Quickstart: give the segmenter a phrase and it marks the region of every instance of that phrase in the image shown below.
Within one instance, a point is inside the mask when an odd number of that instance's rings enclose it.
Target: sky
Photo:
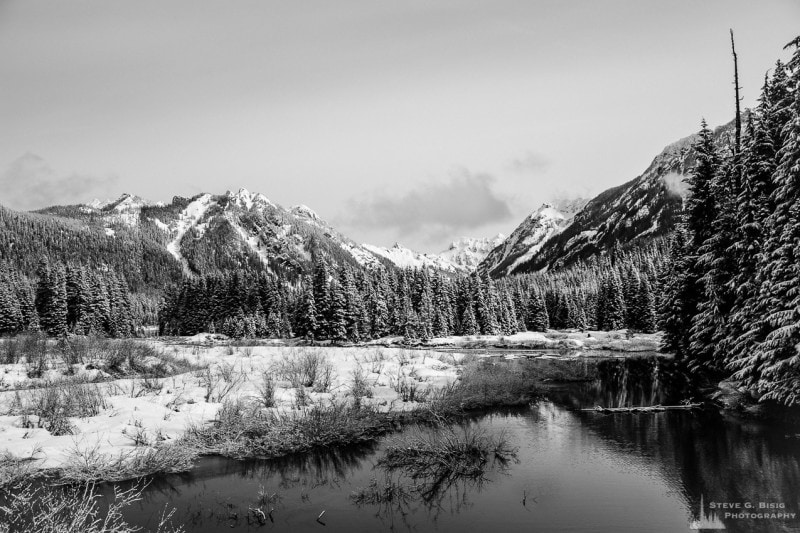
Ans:
[[[0,204],[17,210],[115,197],[126,191],[155,201],[207,192],[219,194],[244,187],[287,207],[305,203],[353,240],[386,246],[398,242],[421,251],[438,252],[459,236],[484,237],[509,232],[542,203],[558,198],[589,197],[638,176],[666,145],[698,130],[702,117],[715,126],[731,120],[734,107],[729,27],[735,31],[744,106],[754,106],[766,72],[790,53],[781,48],[798,33],[800,4],[797,0],[480,0],[307,0],[303,1],[109,0],[0,0]]]

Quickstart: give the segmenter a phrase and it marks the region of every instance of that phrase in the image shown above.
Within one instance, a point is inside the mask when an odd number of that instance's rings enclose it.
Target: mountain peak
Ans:
[[[252,193],[247,189],[242,187],[235,193],[229,190],[225,194],[234,204],[247,209],[251,209],[254,205],[269,206],[275,206],[267,197],[260,193]]]
[[[307,206],[303,204],[299,204],[292,207],[290,211],[296,216],[316,221],[321,220],[317,213]]]

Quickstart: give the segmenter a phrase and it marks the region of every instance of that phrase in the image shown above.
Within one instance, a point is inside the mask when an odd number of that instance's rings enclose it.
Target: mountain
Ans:
[[[177,196],[168,204],[152,202],[127,193],[114,200],[95,200],[84,204],[47,207],[36,212],[24,213],[4,209],[0,215],[0,253],[27,272],[34,272],[41,256],[62,260],[107,264],[124,273],[135,289],[149,288],[156,289],[180,278],[181,274],[208,274],[237,268],[264,269],[292,278],[312,272],[312,254],[321,254],[331,263],[348,264],[355,268],[424,268],[451,274],[470,272],[496,244],[502,240],[502,236],[486,239],[457,239],[443,254],[421,254],[398,245],[388,248],[356,243],[338,232],[309,207],[300,205],[285,209],[261,194],[241,189],[218,195],[204,193],[188,198]]]
[[[452,242],[448,249],[436,255],[450,263],[467,271],[474,271],[477,267],[492,250],[505,240],[505,236],[499,233],[493,237],[479,239],[475,238],[462,237]]]
[[[42,259],[81,263],[97,266],[109,266],[125,276],[130,287],[136,292],[159,291],[170,282],[180,277],[180,267],[161,244],[141,230],[137,225],[129,226],[114,214],[108,213],[107,218],[117,222],[108,222],[105,215],[80,205],[47,208],[41,212],[18,212],[0,206],[0,269],[6,263],[26,274],[34,273]]]
[[[264,194],[250,192],[242,188],[236,193],[229,191],[222,195],[204,193],[191,198],[175,197],[170,205],[157,206],[149,205],[141,208],[139,222],[142,228],[156,234],[167,250],[187,273],[204,273],[235,268],[265,268],[270,271],[293,276],[310,272],[313,254],[321,254],[332,263],[374,268],[384,264],[383,260],[338,232],[305,205],[299,205],[286,209],[272,202]]]
[[[521,265],[533,258],[547,241],[562,230],[568,225],[576,211],[580,210],[586,202],[582,199],[563,204],[546,203],[531,214],[512,232],[510,236],[493,249],[480,264],[480,268],[488,269],[492,276],[499,277],[511,274]]]
[[[505,238],[501,233],[494,237],[481,239],[462,237],[452,242],[448,249],[438,254],[425,253],[417,252],[396,243],[391,248],[387,248],[366,244],[362,246],[376,255],[383,257],[399,268],[421,268],[453,274],[458,273],[468,273],[474,271],[487,254]]]
[[[356,268],[374,268],[393,265],[390,261],[343,236],[306,206],[300,205],[287,209],[273,203],[266,196],[241,189],[219,195],[204,193],[188,198],[176,196],[169,204],[150,202],[134,195],[124,194],[114,201],[95,201],[85,204],[49,207],[35,212],[17,212],[0,207],[0,256],[28,272],[34,271],[40,258],[44,256],[64,261],[107,264],[124,273],[133,287],[158,289],[184,274],[207,274],[235,268],[265,269],[291,277],[311,272],[313,254],[319,254],[334,264],[348,264]]]
[[[493,277],[558,268],[592,256],[606,253],[613,248],[665,235],[672,231],[678,221],[687,189],[683,180],[693,167],[696,156],[693,146],[697,138],[696,134],[684,138],[664,148],[641,175],[619,186],[606,190],[583,205],[573,216],[547,204],[532,214],[499,246],[479,265],[479,269],[488,269]],[[715,141],[721,150],[728,149],[733,128],[732,122],[714,130]]]

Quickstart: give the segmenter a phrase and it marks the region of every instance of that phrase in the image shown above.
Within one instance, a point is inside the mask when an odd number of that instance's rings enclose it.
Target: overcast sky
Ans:
[[[793,0],[756,1],[748,0],[583,0],[392,0],[222,1],[180,0],[78,1],[0,0],[0,204],[22,210],[131,192],[153,200],[247,187],[285,206],[305,203],[353,239],[387,246],[396,241],[423,251],[438,251],[457,235],[482,236],[511,231],[532,209],[555,196],[589,196],[638,176],[665,145],[696,131],[703,116],[714,126],[732,119],[733,106],[729,27],[735,30],[745,104],[754,105],[766,71],[789,54],[781,49],[800,29],[800,2]]]

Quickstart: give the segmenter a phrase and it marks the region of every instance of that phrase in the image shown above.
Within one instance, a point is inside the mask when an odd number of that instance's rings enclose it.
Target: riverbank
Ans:
[[[11,477],[23,467],[25,476],[45,471],[67,480],[90,481],[123,479],[164,472],[178,472],[190,469],[198,455],[271,456],[305,451],[316,446],[353,443],[373,439],[407,422],[431,420],[473,408],[524,403],[532,397],[521,377],[493,367],[478,369],[481,359],[469,355],[377,346],[361,347],[291,347],[222,342],[210,337],[176,340],[104,341],[71,360],[64,359],[65,348],[39,342],[37,355],[19,356],[16,362],[2,365],[3,390],[0,394],[0,464]]]
[[[406,345],[435,348],[480,349],[491,348],[505,349],[564,350],[583,352],[610,351],[630,353],[641,352],[654,352],[659,350],[661,339],[661,333],[642,333],[625,330],[609,331],[549,330],[545,332],[523,332],[512,335],[486,335],[439,337],[433,338],[426,341],[407,341],[400,337],[387,337],[368,342],[367,345],[397,346]]]

